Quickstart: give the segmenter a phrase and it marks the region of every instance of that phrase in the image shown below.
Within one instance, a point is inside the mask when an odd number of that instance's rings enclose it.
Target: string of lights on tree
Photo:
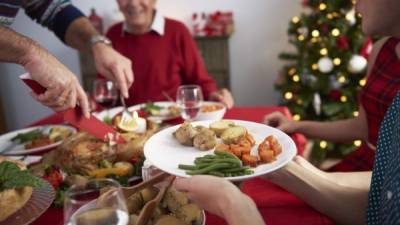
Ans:
[[[304,0],[302,3],[304,7],[301,15],[293,17],[289,23],[288,33],[290,44],[294,46],[295,52],[281,53],[280,58],[287,61],[276,82],[276,87],[282,92],[282,104],[288,106],[292,113],[294,120],[313,120],[328,121],[353,117],[358,115],[357,93],[366,83],[366,75],[367,59],[372,47],[372,39],[363,34],[361,28],[361,16],[356,13],[354,7],[355,1],[343,0]],[[328,153],[339,153],[342,157],[363,143],[358,140],[350,144],[341,145],[330,143],[324,140],[315,140],[312,152],[312,158],[315,163],[321,162]]]

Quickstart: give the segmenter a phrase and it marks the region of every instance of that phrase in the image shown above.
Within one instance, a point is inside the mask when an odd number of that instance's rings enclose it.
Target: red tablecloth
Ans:
[[[256,203],[264,219],[268,225],[316,225],[333,224],[329,219],[311,208],[298,198],[275,185],[260,179],[253,179],[244,182],[242,191],[251,197]],[[275,111],[279,111],[285,114],[286,116],[291,117],[290,113],[286,107],[268,106],[260,107],[236,107],[226,112],[225,119],[235,119],[259,122],[263,120],[264,115]],[[62,225],[63,221],[61,209],[50,208],[32,224],[37,225]],[[31,125],[55,124],[62,123],[62,117],[56,114],[38,121]],[[303,153],[306,142],[305,136],[295,133],[292,137],[296,144],[300,155]],[[207,214],[206,219],[206,225],[215,225],[226,224],[223,220],[211,214]]]

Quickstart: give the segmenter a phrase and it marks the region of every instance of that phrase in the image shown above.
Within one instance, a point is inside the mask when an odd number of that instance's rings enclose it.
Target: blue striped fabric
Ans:
[[[83,13],[72,5],[70,0],[0,0],[0,26],[10,26],[17,14],[19,9],[24,8],[27,15],[34,20],[43,26],[47,27],[55,33],[61,40],[65,42],[65,34],[67,29],[72,22],[76,19],[84,16]]]
[[[384,119],[380,127],[375,164],[372,176],[371,189],[369,195],[367,215],[367,225],[389,225],[400,224],[400,91],[396,96],[391,106],[387,111]]]
[[[63,9],[72,3],[68,0],[21,0],[17,1],[5,0],[0,0],[0,25],[7,26],[11,25],[20,8],[24,8],[27,15],[40,24],[49,28],[52,29],[54,25],[53,21],[57,14]]]

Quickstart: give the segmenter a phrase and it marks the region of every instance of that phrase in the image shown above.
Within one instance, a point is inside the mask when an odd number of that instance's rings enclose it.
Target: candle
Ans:
[[[137,112],[135,110],[133,113],[133,120],[135,121],[136,127],[134,130],[135,133],[144,133],[147,129],[147,124],[146,119],[139,117]]]

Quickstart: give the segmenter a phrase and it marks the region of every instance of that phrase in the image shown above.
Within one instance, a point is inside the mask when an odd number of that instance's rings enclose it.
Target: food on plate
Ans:
[[[21,144],[24,144],[25,149],[30,149],[49,145],[65,139],[70,136],[73,132],[69,129],[61,126],[53,126],[48,132],[44,129],[39,128],[28,132],[18,134],[10,140],[13,142]]]
[[[220,137],[225,144],[237,144],[242,137],[246,135],[247,131],[246,128],[239,126],[233,126],[223,131]]]
[[[198,149],[201,150],[209,150],[215,147],[217,143],[216,140],[215,134],[212,130],[207,128],[207,127],[202,126],[198,126],[194,127],[188,122],[184,122],[173,134],[177,141],[183,145],[188,146],[193,146]]]
[[[201,224],[202,212],[200,208],[196,205],[190,202],[187,194],[178,191],[172,187],[169,187],[166,192],[161,202],[155,210],[148,224],[153,225],[181,225],[193,225],[191,224],[199,225]],[[159,191],[156,187],[151,187],[142,190],[128,197],[127,200],[128,211],[130,215],[130,225],[136,225],[138,217],[142,208],[150,201],[154,199],[157,195]]]
[[[98,162],[105,160],[112,162],[116,160],[117,156],[115,147],[110,145],[102,140],[95,137],[84,132],[79,132],[64,141],[56,150],[58,154],[59,158],[58,163],[63,170],[70,171],[76,174],[89,175],[89,172],[99,168]]]
[[[219,120],[221,121],[217,121],[210,124],[210,129],[214,131],[218,138],[219,137],[223,132],[224,131],[229,128],[234,126],[235,125],[233,121],[225,120]]]
[[[174,105],[171,105],[167,107],[164,107],[152,102],[147,102],[142,108],[142,109],[147,115],[151,116],[155,116],[159,117],[160,116],[167,117],[171,117],[178,116],[180,113],[180,111],[178,107]]]
[[[258,153],[262,162],[266,162],[266,163],[274,161],[278,155],[282,152],[282,148],[278,141],[274,136],[270,135],[271,136],[266,137],[262,143],[258,146]]]
[[[215,136],[215,133],[211,130],[205,127],[201,126],[196,126],[196,128],[195,129],[199,132],[194,136],[193,141],[193,146],[198,149],[201,150],[209,150],[215,147],[217,143]]]
[[[31,175],[24,164],[20,161],[15,160],[0,156],[0,218],[0,222],[3,221],[20,209],[26,204],[31,197],[34,187],[45,187],[45,182],[39,178]]]
[[[187,146],[193,146],[193,140],[194,136],[199,132],[188,122],[184,122],[173,134],[173,135],[180,144]]]
[[[196,175],[205,174],[217,176],[222,177],[230,177],[241,176],[250,174],[255,173],[248,166],[244,166],[241,160],[237,157],[231,153],[226,151],[219,151],[217,150],[213,152],[216,154],[204,155],[206,156],[196,158],[193,165],[184,165],[182,164],[178,165],[178,168],[186,171],[186,174],[191,175]]]
[[[201,107],[201,112],[205,113],[209,112],[213,112],[223,109],[223,106],[218,104],[206,104]]]

